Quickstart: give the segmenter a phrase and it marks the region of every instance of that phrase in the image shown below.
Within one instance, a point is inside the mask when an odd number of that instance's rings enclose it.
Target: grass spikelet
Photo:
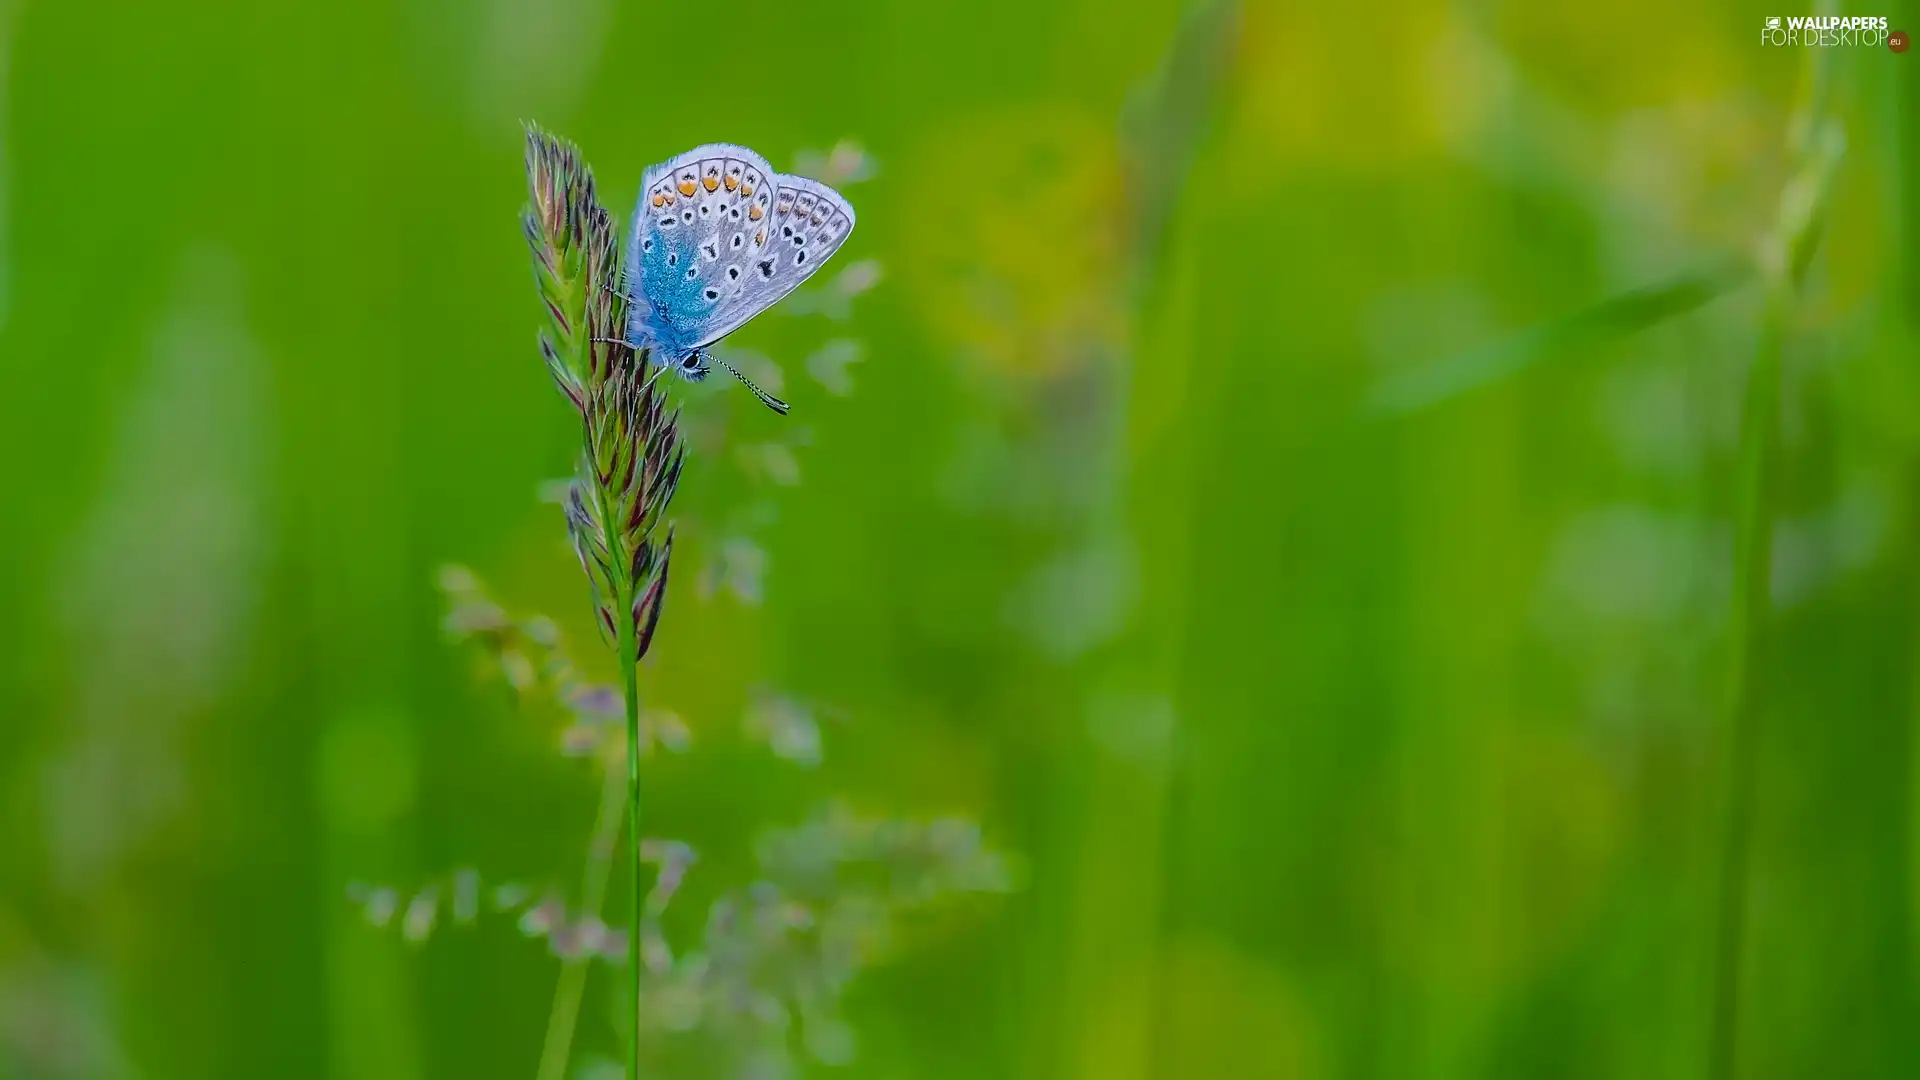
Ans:
[[[583,453],[564,502],[566,526],[591,590],[597,624],[619,655],[628,738],[628,831],[636,906],[627,936],[635,1000],[639,1001],[641,862],[639,854],[639,709],[636,666],[654,640],[665,598],[672,543],[672,527],[661,528],[685,462],[677,410],[669,411],[664,392],[649,375],[647,359],[625,344],[620,246],[613,217],[598,202],[592,173],[573,146],[530,125],[525,146],[530,202],[522,220],[548,322],[538,342],[551,378],[581,417]],[[638,1074],[638,1043],[636,1034],[631,1067]]]

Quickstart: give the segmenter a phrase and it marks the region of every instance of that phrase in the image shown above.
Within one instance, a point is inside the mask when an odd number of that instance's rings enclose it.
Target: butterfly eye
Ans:
[[[682,359],[681,364],[684,370],[691,371],[695,371],[699,369],[700,365],[698,353],[692,353]]]

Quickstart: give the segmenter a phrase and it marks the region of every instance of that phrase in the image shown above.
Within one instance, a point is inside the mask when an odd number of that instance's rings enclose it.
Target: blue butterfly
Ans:
[[[722,359],[711,355],[709,347],[779,301],[809,277],[843,245],[856,220],[852,206],[832,188],[806,178],[776,173],[761,156],[741,146],[719,143],[697,147],[646,171],[629,238],[625,290],[628,306],[625,338],[633,348],[650,348],[653,361],[695,381],[706,378],[712,361],[722,365],[775,412],[788,413],[788,405],[757,387]]]

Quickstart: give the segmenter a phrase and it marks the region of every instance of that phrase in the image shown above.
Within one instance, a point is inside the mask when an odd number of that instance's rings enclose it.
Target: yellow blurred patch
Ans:
[[[1120,296],[1121,263],[1118,235],[1122,204],[1119,160],[1111,123],[1064,108],[1040,106],[973,116],[932,127],[908,174],[924,179],[918,205],[935,208],[903,233],[899,274],[937,335],[974,361],[999,372],[1040,376],[1111,352],[1127,331]]]
[[[1538,4],[1489,7],[1489,31],[1508,55],[1526,58],[1523,70],[1526,79],[1572,107],[1610,111],[1664,105],[1679,100],[1723,93],[1728,86],[1741,82],[1745,65],[1763,55],[1759,40],[1760,18],[1729,19],[1727,10],[1716,6],[1666,3],[1662,0],[1627,0],[1602,7],[1585,8]]]
[[[1230,182],[1235,195],[1264,186],[1266,176],[1292,158],[1306,164],[1385,168],[1440,149],[1441,130],[1428,54],[1446,24],[1442,8],[1402,4],[1370,9],[1362,20],[1342,8],[1255,6],[1246,12],[1237,83],[1231,87],[1229,141],[1248,156]]]
[[[1456,773],[1471,778],[1478,794],[1455,793],[1451,801],[1420,806],[1421,828],[1415,841],[1431,858],[1385,857],[1376,870],[1381,934],[1404,976],[1473,996],[1520,984],[1559,957],[1590,923],[1607,897],[1623,841],[1621,781],[1601,756],[1571,732],[1529,720],[1500,739],[1483,742]]]
[[[1113,1080],[1157,1075],[1154,1062],[1177,1062],[1181,1080],[1307,1080],[1325,1075],[1319,1043],[1319,1025],[1282,972],[1213,941],[1199,939],[1167,943],[1151,980],[1136,976],[1099,994],[1092,1004],[1099,1016],[1090,1028],[1075,1075],[1083,1080]]]
[[[1488,20],[1468,18],[1442,5],[1402,2],[1369,9],[1361,21],[1341,8],[1256,6],[1246,13],[1237,80],[1229,96],[1229,140],[1255,167],[1236,177],[1258,184],[1262,174],[1285,165],[1388,169],[1441,150],[1465,130],[1478,129],[1494,140],[1504,136],[1486,125],[1512,122],[1512,111],[1502,107],[1514,94],[1547,95],[1544,106],[1599,113],[1721,95],[1736,72],[1728,49],[1739,35],[1728,33],[1718,11],[1633,0],[1627,8],[1573,9],[1544,5],[1505,5]]]

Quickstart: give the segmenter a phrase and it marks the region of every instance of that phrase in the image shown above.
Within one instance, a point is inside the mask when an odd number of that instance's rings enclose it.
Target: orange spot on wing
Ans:
[[[749,209],[749,217],[751,220],[758,221],[764,216],[764,211],[762,207],[756,204]]]
[[[656,192],[652,198],[652,205],[657,208],[664,206],[667,197],[662,193]]]
[[[725,178],[724,183],[729,191],[735,191],[739,186],[739,180],[736,176],[730,175]]]
[[[691,196],[697,191],[697,186],[691,179],[680,181],[678,188],[681,193],[686,196]]]
[[[744,196],[751,196],[754,192],[754,186],[750,183],[743,183],[741,189],[741,194]]]
[[[713,174],[709,174],[701,181],[708,192],[713,192],[719,185],[719,180],[717,176]]]
[[[758,245],[763,244],[765,239],[766,233],[764,229],[760,229],[755,236],[755,244]]]

